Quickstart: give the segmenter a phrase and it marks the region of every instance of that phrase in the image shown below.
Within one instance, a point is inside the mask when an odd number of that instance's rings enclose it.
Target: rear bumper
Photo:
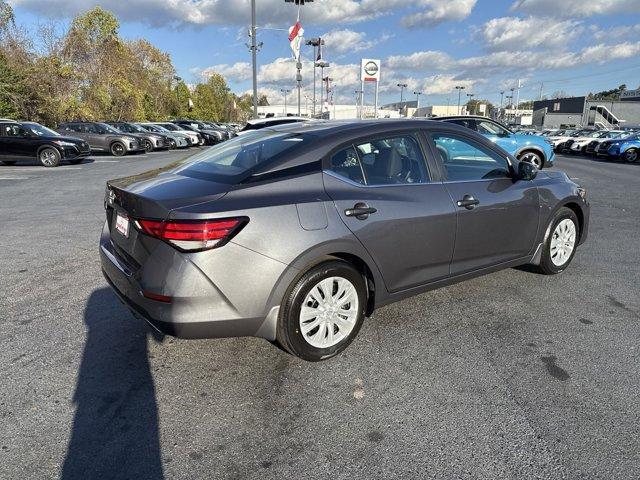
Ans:
[[[181,338],[215,338],[253,336],[275,340],[275,329],[280,304],[270,305],[272,289],[286,266],[251,251],[245,260],[263,271],[248,273],[248,271],[230,267],[223,261],[220,269],[208,273],[215,278],[221,278],[215,283],[203,274],[203,269],[182,257],[166,244],[159,245],[156,252],[152,252],[146,264],[137,270],[124,260],[112,243],[109,230],[105,225],[99,246],[103,275],[118,297],[137,318],[144,320],[157,330],[165,334]],[[234,264],[242,260],[237,255],[247,256],[245,250],[228,243],[224,248]],[[171,304],[146,298],[142,294],[143,290],[171,297]],[[248,278],[234,278],[233,274],[223,277],[224,272],[236,272]],[[260,284],[272,280],[273,284]]]

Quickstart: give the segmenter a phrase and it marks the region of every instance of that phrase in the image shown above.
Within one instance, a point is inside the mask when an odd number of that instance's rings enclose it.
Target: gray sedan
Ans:
[[[568,267],[578,248],[587,238],[590,213],[585,191],[560,171],[539,171],[530,163],[520,162],[482,136],[458,125],[429,121],[307,122],[252,131],[179,162],[144,174],[108,182],[105,201],[107,219],[99,242],[103,271],[110,285],[135,314],[163,333],[188,338],[255,336],[273,341],[292,354],[311,361],[328,359],[346,348],[374,309],[419,293],[502,269],[528,264],[545,274],[558,274]]]

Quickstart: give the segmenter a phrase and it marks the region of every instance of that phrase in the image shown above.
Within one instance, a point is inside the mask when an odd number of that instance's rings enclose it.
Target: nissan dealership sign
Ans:
[[[365,82],[378,82],[380,78],[380,59],[361,59],[361,80]]]
[[[640,89],[636,89],[638,90],[628,90],[621,92],[620,96],[620,100],[629,100],[640,101]]]

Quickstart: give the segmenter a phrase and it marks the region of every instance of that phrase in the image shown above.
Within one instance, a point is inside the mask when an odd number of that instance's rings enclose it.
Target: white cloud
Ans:
[[[341,54],[352,52],[357,52],[370,49],[377,44],[390,38],[384,35],[377,40],[367,40],[365,32],[358,32],[347,29],[342,30],[333,30],[321,36],[325,42],[325,51],[330,53]]]
[[[246,62],[237,62],[232,65],[226,64],[221,64],[208,67],[204,69],[195,68],[191,70],[191,73],[206,78],[216,72],[226,78],[231,78],[237,81],[245,81],[250,79],[252,75],[252,68],[250,63]]]
[[[612,29],[601,29],[597,26],[593,25],[590,28],[593,37],[598,41],[614,40],[635,38],[640,35],[640,24],[629,26],[617,26]]]
[[[546,17],[532,17],[527,18],[511,17],[504,17],[491,19],[482,26],[480,32],[487,48],[494,50],[519,50],[537,47],[552,47],[565,45],[579,35],[583,30],[579,21],[569,20],[559,20]]]
[[[404,16],[401,21],[402,25],[409,28],[427,27],[431,27],[447,21],[460,21],[466,19],[471,13],[477,1],[478,0],[421,0],[420,5],[424,10],[413,14]]]
[[[613,14],[620,13],[629,14],[640,13],[640,0],[516,0],[511,7],[511,11],[522,11],[534,14],[548,16],[577,17],[587,17],[595,15]]]
[[[9,0],[13,5],[25,8],[44,16],[61,17],[70,17],[97,5],[114,12],[123,21],[138,21],[157,26],[192,24],[197,25],[238,25],[247,26],[250,22],[250,0],[54,0]],[[458,20],[466,18],[476,0],[318,0],[304,6],[302,12],[303,23],[314,24],[338,24],[362,22],[405,9],[416,9],[419,15],[425,15],[425,22],[432,24],[447,20]],[[259,25],[283,25],[293,23],[295,16],[295,7],[281,0],[258,0],[257,5],[257,16]]]

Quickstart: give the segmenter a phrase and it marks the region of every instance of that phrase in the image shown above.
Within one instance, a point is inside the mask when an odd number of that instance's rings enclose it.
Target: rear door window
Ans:
[[[371,186],[427,183],[429,179],[425,160],[417,139],[410,135],[402,135],[385,138],[377,138],[350,146],[338,152],[331,157],[329,170],[338,175],[357,183]]]

